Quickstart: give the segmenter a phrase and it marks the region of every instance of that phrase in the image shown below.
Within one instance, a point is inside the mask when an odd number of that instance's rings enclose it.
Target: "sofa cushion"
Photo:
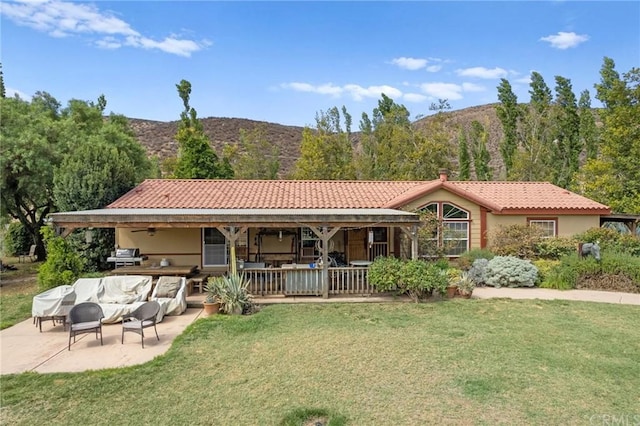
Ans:
[[[159,278],[156,284],[157,289],[156,292],[156,297],[161,298],[175,298],[178,291],[180,287],[181,281],[181,277],[172,277],[164,276]]]

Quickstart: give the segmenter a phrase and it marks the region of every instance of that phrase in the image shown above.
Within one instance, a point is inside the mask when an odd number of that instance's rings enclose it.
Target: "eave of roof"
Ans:
[[[265,227],[280,227],[284,225],[299,226],[307,225],[352,226],[383,224],[393,226],[399,226],[419,224],[419,219],[416,214],[392,209],[161,209],[131,209],[109,208],[96,210],[54,213],[50,216],[53,224],[60,227],[127,227],[131,228],[150,227],[187,227],[245,225]]]

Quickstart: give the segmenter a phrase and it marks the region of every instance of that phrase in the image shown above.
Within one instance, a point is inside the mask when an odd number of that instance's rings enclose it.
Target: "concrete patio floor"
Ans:
[[[30,319],[26,320],[0,332],[0,374],[13,374],[31,371],[41,373],[64,372],[77,372],[135,365],[147,362],[167,351],[175,338],[183,332],[186,327],[203,315],[202,306],[204,294],[195,293],[188,297],[188,308],[185,313],[179,316],[167,316],[157,326],[160,341],[157,340],[152,329],[145,329],[145,348],[141,347],[140,336],[134,333],[126,333],[124,343],[121,345],[121,324],[104,324],[103,329],[103,347],[93,334],[79,335],[69,351],[67,347],[69,333],[60,325],[54,326],[51,321],[44,322],[41,334]],[[640,305],[640,294],[582,290],[569,290],[565,291],[535,288],[505,288],[477,287],[472,295],[474,299],[502,298],[551,300],[555,299],[620,304]],[[257,304],[302,303],[350,303],[407,302],[409,298],[371,295],[354,297],[336,296],[326,299],[314,296],[300,297],[276,297],[254,298]]]
[[[30,371],[42,373],[61,372],[76,372],[121,367],[145,363],[166,352],[179,334],[202,314],[202,309],[189,308],[181,316],[165,316],[162,322],[156,325],[160,341],[158,341],[152,328],[145,329],[145,348],[142,348],[140,335],[129,332],[125,333],[123,345],[121,342],[122,324],[103,324],[103,346],[100,345],[100,338],[96,339],[94,333],[78,335],[68,351],[69,330],[64,331],[62,325],[55,325],[50,321],[43,322],[41,334],[30,318],[0,332],[0,374],[10,374]]]

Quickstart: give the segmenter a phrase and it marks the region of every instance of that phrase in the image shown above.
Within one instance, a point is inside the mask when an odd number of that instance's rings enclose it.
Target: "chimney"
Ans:
[[[444,168],[440,169],[439,170],[439,175],[440,181],[445,182],[447,181],[448,177],[448,169]]]

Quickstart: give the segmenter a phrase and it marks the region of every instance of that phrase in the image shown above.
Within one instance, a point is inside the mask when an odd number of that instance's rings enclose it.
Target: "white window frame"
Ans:
[[[465,241],[464,248],[460,253],[457,244],[455,248],[455,252],[444,253],[446,257],[458,257],[464,252],[469,250],[470,238],[470,212],[452,203],[445,201],[440,202],[433,202],[424,206],[421,210],[427,210],[436,213],[439,221],[441,220],[443,231],[441,236],[439,228],[438,233],[432,240],[437,240],[438,246],[446,248],[446,241]],[[465,217],[452,217],[452,213],[456,214],[463,213]],[[448,228],[456,228],[453,233],[446,232]],[[460,232],[464,232],[464,237],[457,236]],[[450,207],[447,213],[445,206]],[[435,205],[435,211],[431,208]]]
[[[229,243],[227,239],[218,229],[214,228],[202,228],[202,261],[203,267],[224,266],[228,266],[229,260]],[[224,238],[224,244],[207,244],[206,241],[205,234],[208,230],[213,230],[221,234]],[[207,263],[208,257],[212,251],[218,251],[222,253],[212,255],[220,259],[222,254],[223,259],[221,259],[223,263]]]
[[[537,226],[545,232],[544,238],[552,238],[557,236],[557,218],[530,218],[527,219],[529,226]],[[547,226],[548,224],[552,224],[551,234],[549,234],[549,230]]]

